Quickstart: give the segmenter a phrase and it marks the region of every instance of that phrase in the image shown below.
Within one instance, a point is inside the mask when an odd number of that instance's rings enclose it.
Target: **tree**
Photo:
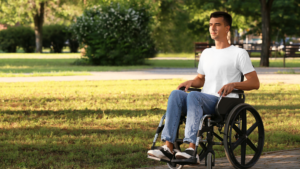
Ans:
[[[241,29],[245,29],[250,27],[255,20],[259,20],[260,15],[257,9],[257,5],[253,4],[248,2],[242,3],[233,3],[234,0],[227,0],[229,1],[221,0],[186,0],[185,2],[188,9],[193,13],[194,17],[190,22],[189,28],[193,30],[194,33],[205,32],[205,36],[207,37],[207,41],[213,41],[209,38],[210,35],[208,31],[209,25],[209,18],[210,14],[216,11],[224,11],[230,13],[232,17],[233,21],[230,31],[230,40],[232,44],[234,42],[234,38],[235,32]],[[248,6],[246,7],[243,6]]]
[[[264,66],[269,67],[270,46],[271,39],[270,34],[270,14],[272,6],[274,0],[260,0],[261,6],[262,25],[262,48],[261,55],[260,66]]]
[[[260,4],[255,2],[252,0],[246,0],[242,1],[238,0],[212,0],[214,1],[206,0],[185,0],[188,2],[199,8],[205,8],[208,10],[219,10],[226,11],[231,13],[249,18],[254,18],[254,20],[258,20],[258,22],[261,18],[262,27],[261,31],[262,31],[263,40],[261,56],[260,66],[269,66],[270,42],[270,14],[272,6],[274,0],[259,0]],[[257,18],[258,14],[260,14],[260,18]],[[259,9],[260,7],[260,12],[256,9]]]
[[[24,25],[33,23],[35,32],[36,52],[42,52],[42,37],[43,39],[42,30],[43,25],[45,22],[45,16],[50,17],[56,17],[70,20],[76,16],[78,9],[74,11],[74,8],[78,8],[82,2],[81,0],[30,0],[26,1],[22,0],[1,0],[0,10],[1,22],[9,24],[20,23]]]
[[[274,41],[278,41],[282,40],[285,47],[286,37],[289,36],[299,36],[300,28],[300,19],[299,21],[300,13],[299,9],[300,1],[300,0],[289,0],[285,1],[274,1],[274,3],[272,7],[271,20],[270,25],[271,23],[271,36]]]
[[[264,35],[268,35],[268,40],[265,42],[263,42],[264,47],[262,51],[261,57],[261,61],[260,66],[269,66],[270,46],[271,40],[276,41],[284,40],[283,41],[284,44],[286,36],[299,36],[300,26],[300,20],[298,19],[300,16],[300,12],[298,9],[300,4],[300,0],[277,0],[273,2],[271,9],[267,9],[270,11],[270,17],[268,18],[269,22],[269,26],[265,26],[263,21],[263,17],[256,19],[256,23],[251,25],[251,30],[246,34],[258,34],[262,33],[264,37]],[[246,9],[246,6],[252,6],[249,4],[243,4],[243,7],[237,6],[234,8],[239,9]],[[252,15],[261,13],[256,11],[251,14]],[[255,7],[255,4],[251,5]],[[249,14],[249,11],[245,12]],[[265,32],[262,31],[265,29]],[[263,12],[267,12],[266,10]],[[268,45],[268,47],[265,46]]]

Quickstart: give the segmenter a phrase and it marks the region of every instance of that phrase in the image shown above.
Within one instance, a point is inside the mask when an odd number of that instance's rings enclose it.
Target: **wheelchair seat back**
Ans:
[[[244,103],[244,99],[238,98],[228,98],[224,97],[219,103],[216,108],[217,108],[218,113],[224,118],[224,116],[230,112],[235,106],[239,104]]]

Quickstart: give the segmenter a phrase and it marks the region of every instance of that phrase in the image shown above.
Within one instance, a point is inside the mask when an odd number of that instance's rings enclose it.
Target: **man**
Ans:
[[[165,141],[165,145],[155,150],[149,150],[148,155],[167,160],[171,160],[174,154],[173,145],[176,138],[176,134],[180,118],[182,112],[187,114],[184,143],[189,143],[189,147],[183,152],[177,152],[174,156],[178,159],[184,159],[192,157],[195,150],[196,139],[200,121],[204,113],[207,114],[211,114],[215,113],[215,106],[222,92],[224,97],[236,97],[236,95],[229,93],[234,89],[247,90],[258,89],[260,85],[256,72],[252,65],[250,58],[246,50],[230,45],[227,39],[227,35],[231,28],[232,18],[227,12],[213,12],[210,17],[210,23],[209,30],[211,38],[215,40],[215,47],[204,50],[201,55],[197,71],[198,75],[192,80],[187,81],[181,84],[170,94],[166,114],[165,125],[161,135],[162,141]],[[197,88],[203,87],[201,92],[191,92],[188,94],[183,91],[177,90],[185,85],[185,91],[191,86]],[[247,80],[242,82],[240,82],[242,71]]]

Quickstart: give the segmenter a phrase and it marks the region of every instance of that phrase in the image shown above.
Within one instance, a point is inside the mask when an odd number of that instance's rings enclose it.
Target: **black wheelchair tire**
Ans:
[[[167,163],[167,166],[171,169],[181,169],[185,166],[183,165],[178,165],[178,164],[175,166],[174,167],[172,163]]]
[[[259,114],[252,106],[248,104],[243,103],[234,107],[230,112],[226,120],[224,132],[224,147],[226,156],[228,160],[234,168],[241,169],[246,169],[252,167],[259,159],[263,149],[264,141],[264,128],[262,120]],[[257,135],[258,133],[257,148],[248,137],[257,127],[258,128]],[[247,130],[247,112],[251,113],[255,120],[255,123]],[[254,151],[253,158],[246,162],[246,147],[247,145]],[[246,120],[242,127],[242,131],[235,126],[235,124],[237,117],[242,118],[242,122]],[[237,157],[233,152],[237,145],[241,147],[240,161],[237,160],[238,155]],[[239,138],[234,142],[232,142],[233,134],[232,129],[238,133],[242,134],[241,138]]]
[[[206,165],[207,163],[207,169],[212,169],[213,164],[212,163],[212,153],[209,152],[207,155],[206,160],[207,160]]]

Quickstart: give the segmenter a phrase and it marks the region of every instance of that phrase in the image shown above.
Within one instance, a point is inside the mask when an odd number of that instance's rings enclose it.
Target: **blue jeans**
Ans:
[[[197,132],[199,130],[200,120],[204,114],[211,114],[215,113],[215,106],[218,101],[219,97],[199,92],[193,92],[187,93],[183,91],[179,90],[175,90],[171,92],[168,100],[168,104],[166,113],[165,124],[164,128],[161,135],[161,141],[168,141],[174,144],[181,115],[181,113],[187,114],[186,124],[185,129],[185,137],[183,141],[187,143],[192,143],[196,144]]]

